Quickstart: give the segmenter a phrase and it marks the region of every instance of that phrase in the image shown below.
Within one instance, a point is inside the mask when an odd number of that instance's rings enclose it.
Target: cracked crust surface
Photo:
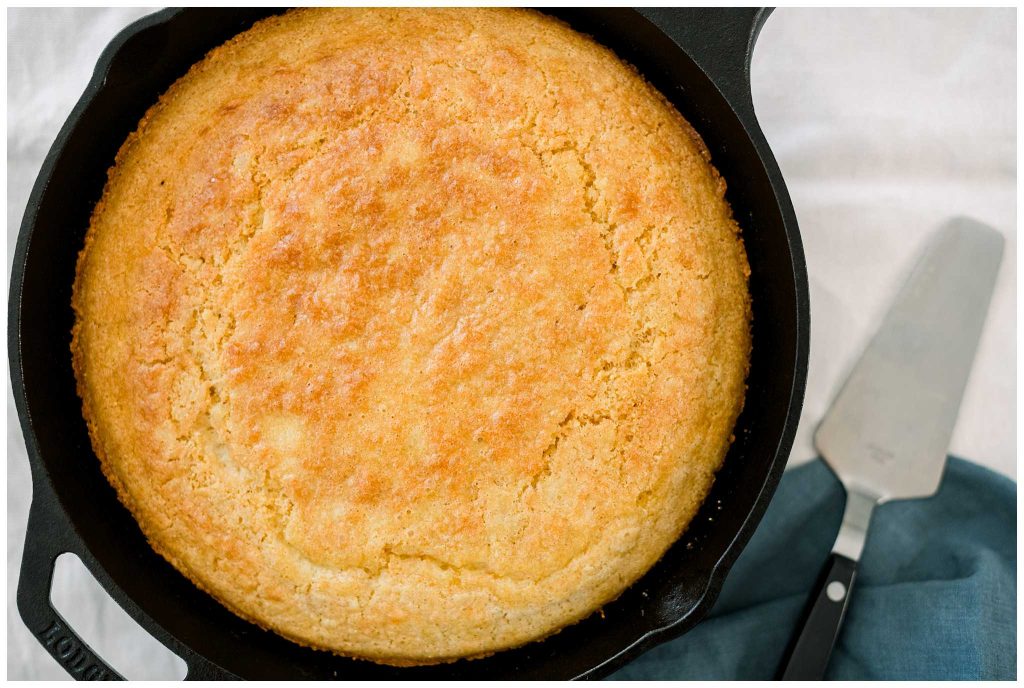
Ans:
[[[750,345],[746,257],[719,178],[695,132],[660,95],[606,49],[540,13],[514,10],[348,10],[298,10],[265,21],[213,51],[165,94],[121,149],[81,252],[73,300],[77,317],[72,348],[84,411],[102,468],[156,550],[193,581],[240,615],[303,644],[390,664],[424,664],[486,654],[543,637],[601,607],[645,572],[683,531],[710,488],[741,406]]]

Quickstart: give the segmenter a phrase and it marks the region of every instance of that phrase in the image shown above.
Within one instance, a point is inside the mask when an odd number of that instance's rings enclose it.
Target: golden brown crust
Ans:
[[[682,532],[710,488],[742,403],[750,340],[746,258],[718,176],[696,134],[660,95],[604,48],[537,12],[510,10],[348,10],[297,10],[265,21],[213,51],[165,94],[121,149],[78,260],[73,358],[85,415],[102,468],[158,553],[236,613],[301,643],[391,664],[431,663],[485,654],[537,639],[590,614],[644,573]]]

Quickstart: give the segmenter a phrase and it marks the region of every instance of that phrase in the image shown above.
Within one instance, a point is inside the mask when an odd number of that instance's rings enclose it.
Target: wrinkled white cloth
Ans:
[[[787,181],[801,227],[810,277],[812,338],[806,403],[791,461],[800,463],[814,456],[811,433],[899,287],[926,235],[951,215],[966,214],[996,226],[1008,241],[988,321],[950,451],[1015,478],[1016,298],[1016,13],[1011,9],[937,9],[776,10],[761,33],[752,68],[753,94],[758,116]],[[8,270],[25,202],[46,151],[88,80],[97,56],[116,31],[151,10],[125,9],[11,9],[8,14]],[[141,639],[133,624],[85,578],[62,571],[55,584],[55,598],[75,601],[64,608],[73,623],[114,666],[131,678],[181,676],[173,660]],[[8,391],[8,679],[65,678],[64,672],[38,645],[17,616],[14,597],[31,489],[25,450],[13,401]]]

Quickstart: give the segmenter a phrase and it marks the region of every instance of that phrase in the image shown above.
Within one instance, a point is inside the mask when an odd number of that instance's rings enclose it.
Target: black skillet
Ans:
[[[607,675],[651,647],[688,631],[711,609],[729,569],[755,529],[775,489],[790,450],[804,391],[809,338],[807,277],[796,220],[781,174],[754,115],[749,84],[750,53],[768,12],[754,9],[582,9],[550,11],[613,49],[665,94],[702,135],[728,185],[728,199],[743,230],[751,268],[754,349],[745,408],[736,428],[736,439],[708,499],[687,532],[652,570],[603,611],[543,641],[478,660],[433,667],[396,669],[303,648],[238,618],[193,585],[153,551],[100,472],[82,417],[68,351],[73,317],[70,302],[77,253],[116,151],[159,95],[206,52],[272,11],[251,9],[161,10],[120,32],[100,57],[94,76],[47,155],[27,205],[15,254],[9,305],[9,348],[13,390],[28,450],[34,489],[17,600],[23,620],[44,646],[75,678],[119,677],[92,652],[50,605],[50,588],[55,558],[64,551],[77,554],[110,595],[152,634],[187,662],[189,678],[317,679],[322,678],[596,678]]]

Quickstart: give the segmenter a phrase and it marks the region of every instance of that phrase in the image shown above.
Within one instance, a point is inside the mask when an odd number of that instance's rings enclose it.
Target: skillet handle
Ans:
[[[53,607],[50,600],[50,593],[56,559],[60,554],[76,550],[67,531],[56,524],[61,522],[46,511],[53,509],[36,497],[31,507],[17,593],[18,609],[24,622],[40,643],[73,678],[88,680],[123,680],[122,676],[99,657],[75,632]]]
[[[76,535],[55,496],[34,476],[34,492],[30,511],[17,592],[17,606],[24,623],[40,643],[73,678],[81,680],[125,680],[122,676],[108,664],[81,638],[52,605],[50,595],[56,560],[62,553],[73,552],[85,563],[89,560],[87,550]],[[163,634],[155,633],[156,638],[186,662],[187,668],[186,680],[232,680],[237,678],[190,648]]]
[[[643,8],[640,12],[655,23],[681,47],[711,79],[742,119],[750,124],[755,122],[750,86],[750,66],[753,48],[762,27],[771,13],[773,8],[729,7],[704,8],[687,7],[683,8]]]

